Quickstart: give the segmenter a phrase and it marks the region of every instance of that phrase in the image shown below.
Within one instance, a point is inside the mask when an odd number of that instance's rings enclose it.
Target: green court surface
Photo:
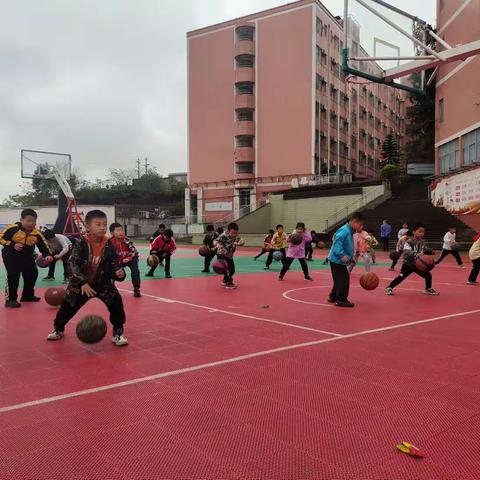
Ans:
[[[174,278],[189,278],[214,276],[215,273],[206,274],[200,272],[203,268],[203,258],[198,255],[196,247],[187,247],[179,246],[172,258],[171,263],[171,273]],[[260,250],[253,248],[245,248],[237,250],[238,254],[235,257],[236,274],[280,272],[281,268],[281,262],[273,262],[270,271],[263,270],[267,256],[266,254],[256,261],[252,258]],[[149,281],[157,279],[164,279],[164,272],[162,268],[158,266],[154,277],[144,277],[149,269],[146,262],[146,257],[149,252],[148,246],[141,245],[138,248],[140,255],[140,259],[139,263],[142,281]],[[43,278],[47,275],[48,269],[39,269],[39,274],[37,285],[40,288],[46,288],[50,286],[61,285],[63,278],[63,265],[58,261],[56,271],[56,281],[44,281]],[[309,270],[316,270],[329,269],[329,265],[324,265],[323,261],[327,252],[326,250],[316,250],[314,254],[314,261],[308,262]],[[294,261],[290,269],[292,271],[301,271],[300,262]],[[0,281],[5,285],[5,270],[2,264],[0,271]],[[380,261],[376,266],[384,266],[389,264]],[[127,270],[127,280],[130,280],[130,275],[128,267]],[[363,263],[359,263],[357,268],[361,268]]]

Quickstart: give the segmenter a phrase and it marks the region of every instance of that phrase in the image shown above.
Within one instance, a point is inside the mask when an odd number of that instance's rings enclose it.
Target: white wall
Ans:
[[[58,210],[57,206],[50,206],[46,207],[31,207],[37,212],[38,216],[37,226],[53,226],[57,218]],[[108,222],[111,223],[115,221],[115,207],[111,205],[78,205],[77,208],[79,213],[85,215],[88,211],[98,209],[103,211],[107,214]],[[0,209],[0,225],[7,225],[19,221],[21,212],[24,208],[9,208],[7,209]]]

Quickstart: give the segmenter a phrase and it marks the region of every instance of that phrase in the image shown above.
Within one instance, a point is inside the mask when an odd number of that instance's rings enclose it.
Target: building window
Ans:
[[[476,163],[480,163],[480,128],[467,134],[463,137],[464,151],[464,165],[470,165]]]
[[[236,147],[253,147],[253,137],[251,136],[240,135],[242,136],[238,136],[235,138],[236,142]]]
[[[253,110],[246,109],[236,110],[236,117],[237,121],[253,121],[254,117],[254,113]]]
[[[440,0],[439,3],[439,9],[442,10],[444,8],[445,4],[445,0]]]
[[[444,121],[444,100],[443,98],[439,100],[439,121],[442,122]]]
[[[440,173],[446,173],[459,167],[459,161],[458,138],[439,147],[440,169]]]
[[[250,207],[250,190],[248,189],[240,189],[239,192],[239,198],[240,208],[242,209],[246,207]]]
[[[242,41],[246,40],[249,41],[253,41],[254,39],[254,27],[252,26],[242,26],[236,28],[236,41]]]
[[[253,162],[240,162],[236,164],[236,168],[237,174],[244,174],[253,173],[253,166],[254,166]]]
[[[250,68],[254,67],[254,62],[255,58],[253,55],[245,54],[240,54],[242,55],[237,55],[235,59],[237,68]]]
[[[317,35],[322,35],[323,27],[323,25],[321,19],[318,17],[316,17],[316,31]]]
[[[253,94],[254,92],[254,84],[251,82],[241,82],[236,84],[236,93],[239,94]]]

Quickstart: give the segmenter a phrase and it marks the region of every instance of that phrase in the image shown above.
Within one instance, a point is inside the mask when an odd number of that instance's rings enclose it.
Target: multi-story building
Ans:
[[[449,63],[439,67],[436,79],[436,125],[435,136],[436,158],[436,174],[447,174],[476,163],[480,163],[480,83],[478,79],[480,72],[480,56],[472,56],[461,62]],[[449,44],[453,46],[464,44],[480,39],[480,1],[476,0],[469,2],[462,0],[437,0],[437,30],[440,36]]]
[[[341,67],[341,52],[343,48],[343,20],[332,15],[319,0],[302,0],[265,11],[197,30],[188,33],[188,188],[186,192],[186,216],[197,215],[198,223],[236,218],[254,209],[266,201],[268,193],[293,186],[351,179],[352,175],[359,178],[369,178],[377,176],[383,139],[389,133],[395,134],[401,149],[404,141],[405,92],[375,83],[359,84],[347,82]],[[349,18],[349,41],[352,55],[365,54],[359,42],[359,26],[353,18]],[[381,67],[372,62],[361,67],[378,74]]]

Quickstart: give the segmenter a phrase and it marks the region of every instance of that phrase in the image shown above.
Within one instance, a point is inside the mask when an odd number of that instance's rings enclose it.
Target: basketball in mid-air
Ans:
[[[58,306],[62,304],[65,298],[66,294],[66,290],[61,287],[50,287],[45,291],[44,298],[47,304],[54,306]]]
[[[377,288],[379,284],[379,279],[378,275],[372,272],[367,272],[369,273],[364,273],[360,278],[360,284],[363,289],[368,290],[373,290]]]

